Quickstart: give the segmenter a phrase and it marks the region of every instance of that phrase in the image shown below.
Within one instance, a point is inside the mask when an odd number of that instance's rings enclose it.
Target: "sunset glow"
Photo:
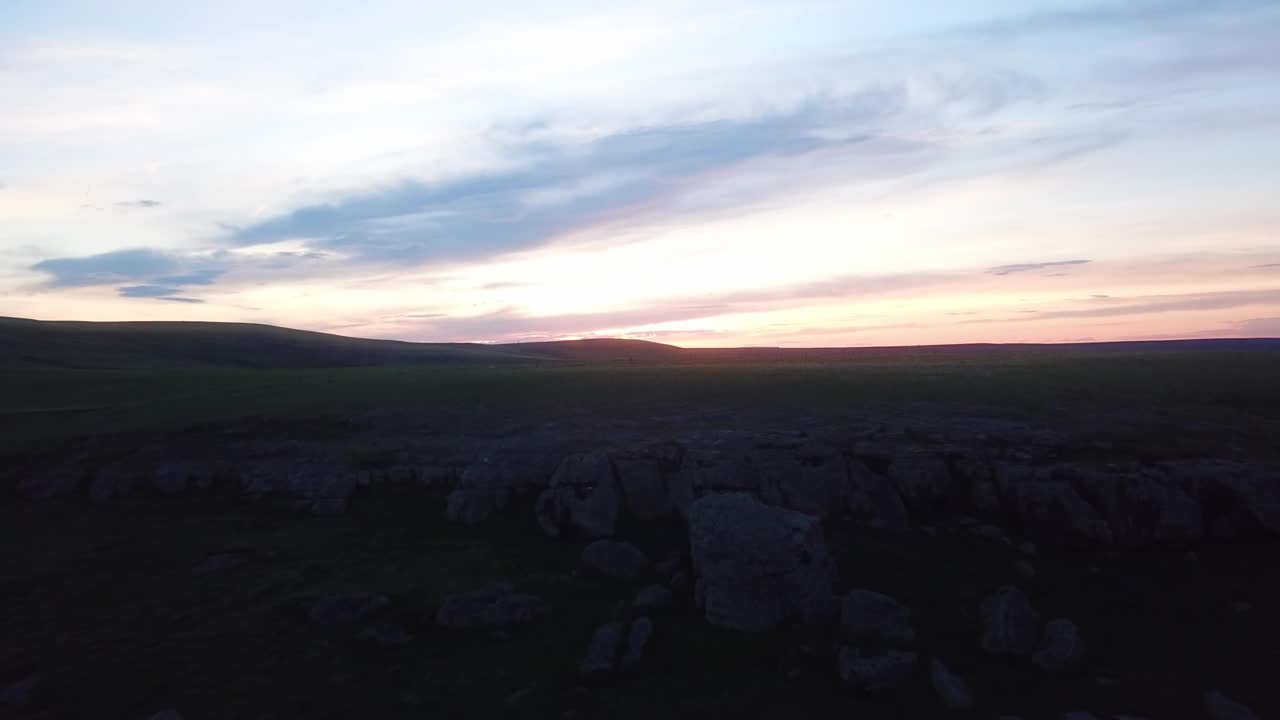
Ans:
[[[644,338],[688,346],[823,346],[1280,336],[1280,4],[1261,0],[1217,2],[981,3],[758,2],[555,3],[367,3],[360,6],[229,2],[201,11],[158,2],[18,2],[0,10],[0,314],[43,319],[245,321],[388,339],[488,342],[602,336]]]

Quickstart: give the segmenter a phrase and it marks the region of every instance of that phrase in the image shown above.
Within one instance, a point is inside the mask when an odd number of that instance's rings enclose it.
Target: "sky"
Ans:
[[[45,319],[238,321],[403,340],[501,342],[607,336],[649,339],[685,346],[842,346],[1280,336],[1280,0],[1087,0],[1083,2],[791,0],[362,2],[227,0],[200,4],[141,0],[3,0],[0,4],[0,315]]]

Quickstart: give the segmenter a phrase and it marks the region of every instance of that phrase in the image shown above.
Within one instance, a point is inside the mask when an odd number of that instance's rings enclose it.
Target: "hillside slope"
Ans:
[[[537,360],[514,346],[509,348],[459,343],[416,343],[362,339],[252,324],[185,322],[123,322],[117,323],[55,322],[0,318],[0,368],[229,368],[303,368],[445,363],[495,363]]]

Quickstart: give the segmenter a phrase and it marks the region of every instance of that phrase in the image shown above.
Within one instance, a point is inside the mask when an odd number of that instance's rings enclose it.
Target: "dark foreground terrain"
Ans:
[[[535,363],[269,370],[14,367],[0,374],[0,713],[22,718],[617,717],[1064,718],[1280,718],[1280,581],[1280,354],[1232,348],[900,351],[854,357],[660,364],[628,362],[579,365]]]

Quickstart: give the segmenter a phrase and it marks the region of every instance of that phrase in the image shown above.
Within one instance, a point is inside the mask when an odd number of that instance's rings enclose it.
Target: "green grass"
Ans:
[[[285,421],[349,415],[378,410],[430,410],[438,408],[479,408],[502,411],[579,409],[624,416],[664,406],[779,408],[826,412],[918,401],[992,406],[1041,414],[1079,408],[1201,411],[1206,418],[1226,412],[1270,422],[1280,417],[1280,356],[1267,352],[1049,353],[975,352],[937,356],[902,351],[901,355],[835,363],[783,364],[414,366],[286,370],[79,370],[41,369],[0,371],[0,452],[61,441],[79,435],[107,432],[179,430],[188,425],[250,417]]]

